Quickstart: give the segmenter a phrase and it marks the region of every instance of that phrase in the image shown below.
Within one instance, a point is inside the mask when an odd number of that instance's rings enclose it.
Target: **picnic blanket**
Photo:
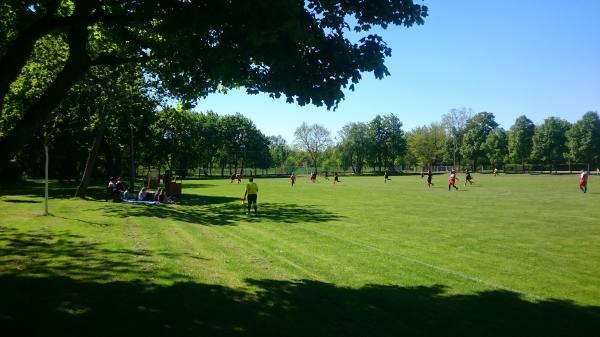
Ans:
[[[145,204],[150,205],[157,205],[161,203],[158,201],[151,201],[133,200],[125,200],[126,202],[131,203]]]

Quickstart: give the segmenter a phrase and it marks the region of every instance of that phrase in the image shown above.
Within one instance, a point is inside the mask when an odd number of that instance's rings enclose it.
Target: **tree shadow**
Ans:
[[[9,196],[23,196],[35,198],[36,197],[44,197],[45,191],[45,185],[43,181],[25,180],[26,181],[10,182],[0,182],[0,186],[2,190],[9,191]],[[74,182],[66,182],[50,181],[48,185],[48,194],[50,199],[68,199],[74,197],[78,184]],[[88,187],[88,191],[86,199],[91,200],[104,201],[106,196],[106,189],[104,186],[92,185]]]
[[[235,201],[239,201],[242,199],[232,197],[216,196],[211,196],[192,194],[187,194],[183,193],[179,198],[176,198],[176,202],[181,205],[190,206],[214,205],[221,204],[230,203]]]
[[[186,254],[129,249],[108,249],[102,244],[65,231],[50,234],[43,231],[23,233],[13,228],[0,227],[0,309],[0,335],[4,337],[23,336],[313,336],[573,336],[596,336],[600,330],[600,307],[579,305],[568,301],[550,300],[530,301],[513,292],[494,290],[468,294],[453,294],[443,285],[409,287],[372,284],[354,288],[311,280],[245,279],[246,287],[238,289],[215,284],[198,283],[185,276],[152,269],[153,258],[166,256],[171,259],[188,258]],[[133,275],[130,281],[113,281],[124,275]]]
[[[182,189],[195,188],[209,188],[217,186],[216,184],[203,183],[199,183],[193,182],[195,183],[189,182],[184,180],[182,183]]]
[[[34,200],[30,200],[14,199],[2,199],[3,202],[16,203],[41,203],[41,201]]]
[[[598,307],[583,307],[564,301],[529,302],[512,293],[504,291],[489,291],[466,295],[448,295],[443,285],[431,286],[405,287],[384,285],[369,285],[359,288],[341,287],[331,284],[308,280],[289,281],[273,280],[247,280],[248,284],[256,288],[256,293],[219,285],[188,282],[178,282],[171,285],[147,284],[139,281],[98,283],[57,276],[42,278],[1,275],[0,280],[0,294],[3,300],[0,305],[0,332],[4,336],[280,336],[504,336],[597,336],[600,326]]]
[[[49,275],[70,275],[84,281],[100,282],[113,279],[118,275],[125,273],[132,275],[136,279],[144,280],[160,278],[171,281],[182,281],[189,280],[188,276],[176,274],[167,274],[163,271],[156,269],[155,259],[160,258],[174,258],[183,257],[200,258],[191,253],[175,255],[171,252],[150,252],[144,249],[120,249],[108,248],[105,243],[92,240],[65,230],[48,232],[45,227],[38,231],[22,232],[15,228],[0,226],[0,274],[4,274],[8,271],[15,276],[30,276],[41,277]]]
[[[213,225],[221,226],[228,225],[237,225],[241,222],[254,222],[269,221],[289,224],[293,223],[308,222],[316,223],[340,220],[342,216],[326,211],[315,205],[299,205],[283,203],[259,203],[258,214],[246,214],[247,206],[242,204],[240,199],[228,197],[210,196],[184,196],[180,204],[162,205],[158,206],[138,204],[128,205],[118,208],[107,206],[105,212],[107,216],[128,217],[135,216],[167,218],[184,222],[208,226]]]

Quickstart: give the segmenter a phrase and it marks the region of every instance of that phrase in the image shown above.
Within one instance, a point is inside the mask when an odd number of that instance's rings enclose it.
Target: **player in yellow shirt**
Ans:
[[[248,212],[249,214],[252,206],[254,208],[254,212],[256,215],[257,211],[257,198],[258,188],[257,184],[253,182],[253,177],[249,177],[249,182],[246,186],[246,188],[244,196],[244,200],[247,200],[247,206]]]

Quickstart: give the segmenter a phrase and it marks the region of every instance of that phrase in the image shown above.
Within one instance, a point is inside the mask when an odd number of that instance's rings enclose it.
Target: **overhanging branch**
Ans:
[[[142,64],[153,60],[165,58],[165,55],[158,55],[160,54],[150,56],[146,55],[131,56],[131,57],[120,56],[113,53],[102,53],[96,58],[91,60],[90,64],[93,66],[96,65],[106,65],[108,66],[125,64],[134,63]]]

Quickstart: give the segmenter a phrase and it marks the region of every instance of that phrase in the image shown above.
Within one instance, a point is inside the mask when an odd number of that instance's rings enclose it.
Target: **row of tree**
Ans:
[[[178,175],[228,175],[234,172],[275,168],[277,173],[288,173],[297,167],[309,164],[314,171],[331,170],[349,170],[358,175],[368,169],[380,172],[384,169],[407,165],[425,168],[434,165],[447,165],[473,167],[484,164],[502,167],[508,163],[519,164],[523,170],[528,163],[541,163],[552,165],[568,162],[595,165],[600,163],[600,120],[596,112],[588,112],[575,124],[551,116],[537,126],[525,116],[519,116],[508,131],[499,127],[492,112],[473,113],[465,109],[452,109],[442,117],[442,121],[415,128],[405,133],[398,117],[393,114],[377,116],[367,123],[353,122],[346,124],[339,133],[339,140],[334,143],[329,130],[318,124],[310,125],[303,123],[296,129],[294,144],[288,144],[282,136],[266,136],[247,118],[240,114],[221,116],[214,112],[195,112],[182,106],[157,108],[143,86],[142,73],[126,72],[96,74],[91,83],[79,85],[59,109],[50,125],[17,158],[18,168],[32,177],[40,177],[43,169],[41,151],[43,144],[51,146],[53,158],[50,175],[60,179],[82,179],[83,195],[89,179],[116,175],[126,176],[132,166],[137,173],[152,168],[176,171]],[[99,83],[108,81],[112,90],[105,93]],[[121,114],[122,109],[131,110],[129,115]]]
[[[417,128],[408,134],[410,153],[416,162],[425,166],[435,163],[451,163],[455,166],[466,160],[466,165],[475,167],[479,164],[489,164],[500,168],[505,164],[520,164],[523,171],[527,163],[543,164],[552,167],[562,163],[577,163],[589,166],[600,164],[600,120],[596,112],[586,112],[580,120],[573,124],[565,120],[550,116],[537,126],[524,115],[517,118],[508,131],[499,127],[493,114],[488,112],[481,112],[471,116],[470,112],[464,109],[454,109],[442,117],[442,123],[435,123],[428,127]]]
[[[436,122],[426,126],[417,127],[405,133],[401,130],[402,124],[395,115],[377,116],[369,123],[349,123],[339,132],[340,140],[336,145],[331,143],[330,134],[324,127],[317,125],[309,126],[304,124],[296,130],[295,148],[304,152],[311,161],[314,167],[351,169],[356,174],[362,174],[365,167],[370,167],[375,171],[402,165],[418,166],[424,168],[434,165],[451,165],[457,167],[477,167],[484,164],[503,168],[507,163],[514,167],[518,164],[521,170],[525,170],[527,164],[543,164],[553,169],[557,164],[568,163],[584,164],[588,167],[600,164],[600,120],[596,112],[587,112],[580,120],[573,124],[555,117],[549,117],[541,124],[537,126],[525,116],[519,116],[508,131],[500,127],[491,112],[480,112],[475,114],[464,108],[451,110],[443,116],[441,122]],[[323,163],[317,164],[321,158]]]
[[[340,140],[338,144],[333,144],[331,139],[330,132],[324,127],[318,124],[312,125],[303,124],[296,129],[294,149],[302,152],[311,163],[315,171],[319,171],[317,167],[342,168],[346,169],[351,167],[354,172],[359,174],[363,172],[363,168],[368,164],[375,169],[376,167],[380,172],[383,168],[393,166],[397,159],[402,157],[406,150],[406,140],[402,128],[402,124],[398,117],[392,114],[382,116],[378,115],[368,123],[349,123],[339,132]],[[318,166],[322,156],[325,160],[324,165]]]

